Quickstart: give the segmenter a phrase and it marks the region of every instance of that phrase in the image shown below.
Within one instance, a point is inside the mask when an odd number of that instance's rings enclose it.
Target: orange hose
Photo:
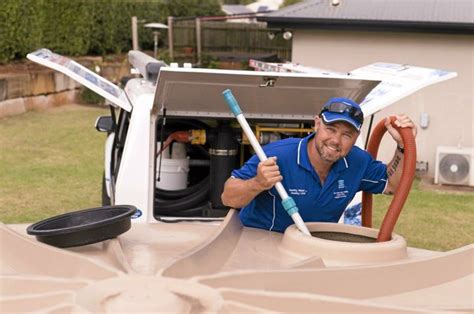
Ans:
[[[163,144],[163,147],[158,151],[157,156],[161,154],[173,141],[176,141],[182,143],[189,143],[191,140],[190,131],[176,131],[169,135],[168,137]]]
[[[401,179],[395,192],[391,203],[382,223],[377,239],[377,242],[389,241],[401,211],[410,191],[415,174],[416,166],[416,144],[415,139],[410,128],[400,128],[394,124],[396,117],[390,117],[392,126],[397,129],[401,136],[404,146],[404,159]],[[369,142],[367,151],[371,154],[373,158],[376,158],[382,138],[386,131],[383,119],[377,125],[374,130]],[[367,192],[363,192],[362,199],[362,225],[366,227],[372,227],[372,194]]]

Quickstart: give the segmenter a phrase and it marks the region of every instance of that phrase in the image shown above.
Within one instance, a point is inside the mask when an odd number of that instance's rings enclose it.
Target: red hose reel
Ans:
[[[401,211],[404,205],[410,191],[415,174],[416,166],[416,143],[411,128],[400,128],[394,124],[396,117],[392,116],[390,118],[392,126],[398,130],[402,138],[404,146],[403,166],[401,180],[393,196],[393,198],[381,225],[377,239],[377,242],[382,242],[389,241]],[[371,154],[373,158],[377,157],[378,150],[383,136],[387,130],[385,126],[385,120],[381,120],[374,129],[372,136],[370,138],[367,151]],[[367,227],[372,227],[372,194],[367,192],[363,192],[362,199],[362,226]]]

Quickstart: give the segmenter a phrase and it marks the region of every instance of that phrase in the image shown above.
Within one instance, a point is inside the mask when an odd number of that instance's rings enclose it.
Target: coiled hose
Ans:
[[[391,124],[401,135],[404,147],[403,167],[401,179],[395,192],[388,210],[381,225],[377,239],[377,242],[382,242],[389,241],[401,211],[404,205],[410,191],[415,174],[416,166],[416,144],[415,139],[410,128],[400,128],[394,124],[396,117],[392,116],[390,118]],[[387,130],[384,123],[385,120],[381,120],[374,129],[368,145],[367,151],[371,154],[373,158],[377,157],[378,150],[383,136]],[[362,225],[366,227],[372,227],[372,205],[373,201],[372,194],[367,192],[363,192],[362,197]]]
[[[197,184],[196,190],[189,194],[178,199],[172,200],[163,200],[155,197],[155,214],[162,215],[170,215],[175,214],[197,207],[201,207],[203,203],[207,203],[209,196],[209,177]]]
[[[162,201],[179,199],[196,192],[200,189],[203,184],[205,184],[209,185],[210,178],[209,175],[207,176],[197,183],[184,189],[176,190],[166,190],[158,188],[155,189],[155,198],[160,200]]]

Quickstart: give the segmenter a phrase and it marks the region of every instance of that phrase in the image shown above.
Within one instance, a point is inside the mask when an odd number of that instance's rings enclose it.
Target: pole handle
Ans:
[[[245,118],[237,101],[233,95],[230,89],[227,89],[222,93],[229,107],[233,113],[236,117],[244,132],[247,136],[251,144],[260,160],[263,161],[267,159],[266,155]],[[298,208],[293,198],[288,195],[281,182],[276,182],[275,187],[282,200],[282,205],[287,213],[291,216],[296,226],[302,233],[306,235],[311,235],[307,227],[298,212]]]
[[[227,104],[232,112],[236,117],[241,114],[242,114],[242,111],[237,101],[233,95],[230,89],[227,89],[222,93],[225,99]]]

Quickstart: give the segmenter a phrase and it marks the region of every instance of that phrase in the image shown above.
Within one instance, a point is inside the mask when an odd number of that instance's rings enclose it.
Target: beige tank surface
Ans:
[[[231,210],[223,223],[172,223],[133,224],[131,230],[114,239],[77,248],[61,249],[38,242],[25,232],[26,225],[1,225],[1,283],[0,312],[76,313],[99,312],[153,312],[182,313],[343,312],[385,313],[422,312],[473,312],[474,284],[473,268],[474,244],[444,253],[408,248],[402,236],[394,234],[390,242],[374,243],[378,230],[339,224],[311,223],[307,224],[313,238],[304,235],[291,225],[284,234],[243,227],[236,211]]]

